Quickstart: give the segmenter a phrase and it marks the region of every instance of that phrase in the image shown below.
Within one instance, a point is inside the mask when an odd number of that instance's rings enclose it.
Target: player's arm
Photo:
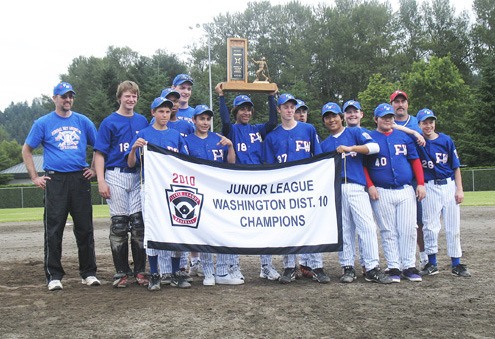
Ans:
[[[217,144],[217,145],[228,146],[227,159],[226,159],[228,163],[234,164],[236,161],[236,155],[234,147],[232,141],[226,137],[217,133],[217,134],[220,138],[220,140]]]
[[[137,139],[134,143],[127,157],[127,163],[129,168],[131,168],[135,167],[137,160],[136,152],[137,154],[137,149],[142,147],[147,144],[146,140],[142,138],[137,138]]]
[[[230,114],[227,107],[222,86],[222,83],[218,83],[215,88],[216,93],[219,95],[219,110],[220,116],[222,123],[222,134],[227,136],[230,132],[231,127]]]
[[[454,179],[456,187],[455,197],[456,201],[457,204],[461,204],[463,202],[464,196],[462,181],[462,178],[460,169],[459,167],[455,169],[454,174]]]
[[[364,167],[364,173],[365,175],[368,192],[369,195],[371,200],[378,200],[379,198],[379,194],[369,174],[368,169],[367,167]]]
[[[107,183],[106,183],[104,175],[105,161],[104,154],[99,151],[95,151],[93,156],[96,175],[97,177],[98,188],[100,196],[106,199],[110,199],[110,189]]]
[[[29,175],[33,183],[40,188],[45,189],[46,185],[46,180],[50,180],[51,178],[47,176],[38,176],[34,163],[33,154],[32,156],[33,148],[25,143],[22,148],[22,154],[23,160]]]
[[[426,195],[426,190],[424,186],[424,174],[420,159],[416,158],[417,159],[411,159],[410,162],[412,168],[417,182],[416,195],[416,196],[419,202],[420,201],[424,199]]]
[[[369,144],[361,145],[357,145],[349,146],[341,145],[337,147],[336,151],[339,153],[344,153],[355,152],[361,154],[367,155],[368,154],[375,154],[379,152],[379,145],[376,143],[367,143]]]
[[[426,142],[423,136],[418,132],[414,130],[404,126],[400,125],[394,123],[393,128],[400,131],[404,132],[410,135],[415,137],[418,145],[424,147],[426,144]]]
[[[265,125],[265,129],[266,133],[268,133],[272,131],[277,125],[278,121],[277,108],[275,98],[276,91],[274,91],[269,94],[268,98],[269,112],[269,120]]]

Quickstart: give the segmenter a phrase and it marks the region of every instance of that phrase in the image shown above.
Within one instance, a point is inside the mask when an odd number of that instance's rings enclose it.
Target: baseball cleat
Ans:
[[[356,276],[354,267],[350,266],[344,266],[343,269],[343,274],[340,278],[340,282],[345,283],[351,283],[358,278]]]
[[[277,280],[280,278],[280,274],[272,267],[274,266],[268,265],[266,264],[261,267],[260,278],[267,279],[273,281]]]
[[[415,282],[421,282],[422,280],[420,273],[415,267],[409,267],[411,268],[404,269],[402,272],[402,277],[410,281]]]
[[[296,280],[296,271],[295,267],[291,268],[285,268],[282,276],[280,277],[279,282],[283,284],[286,284]]]
[[[374,282],[384,284],[390,284],[393,282],[390,276],[382,272],[379,267],[375,267],[365,273],[365,280],[369,282]]]
[[[313,280],[314,280],[320,283],[326,283],[330,282],[330,277],[324,272],[323,268],[317,268],[313,270],[314,275],[313,276]]]
[[[458,264],[452,268],[452,274],[456,276],[467,277],[471,277],[471,275],[467,269],[466,265],[462,264]]]
[[[148,290],[153,291],[160,290],[160,275],[157,273],[152,273],[148,282]]]
[[[438,266],[430,263],[427,263],[424,267],[420,272],[420,275],[423,276],[427,276],[427,275],[431,276],[435,275],[439,273]]]

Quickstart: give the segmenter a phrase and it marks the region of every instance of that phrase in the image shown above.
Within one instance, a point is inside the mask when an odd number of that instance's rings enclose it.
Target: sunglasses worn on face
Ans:
[[[70,92],[63,95],[61,95],[59,96],[63,99],[71,98],[70,99],[74,98],[74,94]]]

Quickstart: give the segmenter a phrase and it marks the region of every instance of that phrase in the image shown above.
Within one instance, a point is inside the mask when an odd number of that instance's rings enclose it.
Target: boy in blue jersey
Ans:
[[[222,134],[232,141],[236,152],[236,163],[258,165],[262,163],[262,142],[268,133],[272,131],[277,124],[277,113],[276,104],[273,92],[268,95],[269,111],[269,121],[263,124],[249,124],[254,114],[254,105],[249,96],[245,95],[240,95],[235,98],[233,102],[232,114],[235,119],[235,123],[231,123],[230,116],[225,100],[221,82],[214,88],[219,96],[219,105],[220,115],[222,122]],[[260,255],[261,267],[260,278],[264,278],[270,280],[278,280],[280,275],[272,265],[272,255]],[[243,278],[239,265],[239,257],[237,254],[230,272],[234,275]]]
[[[460,167],[460,162],[455,145],[449,136],[435,131],[436,125],[436,115],[429,109],[425,108],[419,111],[416,116],[426,141],[425,147],[417,147],[423,167],[427,194],[423,202],[423,220],[424,224],[423,231],[424,235],[425,251],[428,256],[428,262],[422,270],[420,275],[438,275],[437,255],[438,251],[438,235],[441,228],[441,218],[444,222],[447,244],[447,252],[451,259],[451,271],[454,276],[468,277],[472,276],[465,265],[461,263],[462,252],[460,242],[460,209],[459,204],[463,202],[464,197]]]
[[[415,266],[416,256],[416,197],[420,202],[425,196],[423,170],[413,140],[405,133],[394,129],[394,110],[391,105],[384,103],[377,106],[374,112],[377,129],[370,132],[371,137],[379,144],[380,149],[378,153],[366,156],[365,162],[369,175],[367,179],[367,184],[372,206],[380,231],[383,248],[388,267],[388,273],[393,282],[399,283],[402,277],[408,280],[418,282],[422,280]],[[413,175],[416,179],[418,184],[415,191],[412,186]]]
[[[95,167],[97,175],[99,194],[106,199],[110,211],[111,221],[109,240],[116,273],[114,277],[113,287],[122,288],[128,286],[128,275],[133,273],[138,284],[144,286],[148,285],[148,280],[145,273],[146,267],[146,253],[143,245],[144,227],[141,208],[139,170],[128,167],[125,155],[129,148],[134,135],[140,130],[148,126],[148,120],[142,115],[133,111],[139,98],[139,88],[137,84],[131,81],[123,81],[117,88],[116,96],[119,103],[119,108],[104,119],[100,125],[95,146]],[[130,270],[128,259],[128,233],[130,233],[132,254],[134,265],[134,272]]]
[[[343,283],[351,283],[357,278],[355,273],[354,264],[355,235],[357,231],[360,241],[361,256],[365,269],[365,280],[379,283],[388,284],[392,282],[390,278],[381,271],[379,265],[378,242],[371,206],[368,195],[365,189],[366,181],[363,164],[363,155],[374,154],[379,151],[379,146],[364,129],[356,127],[343,127],[344,116],[338,104],[330,102],[322,106],[322,119],[325,126],[330,133],[327,139],[320,144],[323,152],[337,151],[343,155],[343,161],[341,173],[342,179],[342,217],[343,249],[339,254],[339,260],[343,270],[343,274],[339,280]]]
[[[235,163],[236,157],[234,147],[231,140],[224,136],[210,131],[213,112],[205,105],[198,105],[195,109],[193,119],[195,126],[195,133],[188,136],[185,139],[190,155],[195,157],[212,161]],[[217,254],[216,275],[214,266],[212,253],[200,253],[200,258],[204,272],[204,276],[203,285],[210,286],[217,284],[223,284],[234,285],[243,284],[244,280],[240,276],[234,275],[229,271],[229,263],[234,262],[233,255],[227,254]]]
[[[194,133],[194,125],[182,119],[178,119],[177,114],[179,109],[180,101],[180,97],[181,97],[179,92],[171,88],[167,88],[162,91],[160,96],[165,98],[173,102],[173,108],[172,108],[169,122],[167,124],[168,127],[176,130],[180,132],[183,137],[185,137],[190,134]]]
[[[185,120],[192,125],[194,125],[193,121],[194,109],[189,106],[189,101],[192,94],[193,80],[189,75],[185,74],[179,74],[173,79],[172,89],[176,90],[180,95],[179,104],[179,108],[177,114],[177,118],[181,120]]]
[[[306,123],[308,119],[308,112],[309,108],[308,107],[303,100],[297,99],[296,98],[297,103],[295,109],[294,119],[297,121],[304,122]]]
[[[313,125],[296,121],[294,118],[295,107],[297,102],[293,95],[287,93],[280,96],[277,103],[277,108],[282,122],[271,132],[267,136],[264,142],[264,162],[269,164],[282,163],[308,158],[321,153],[321,149],[316,130]],[[307,256],[307,265],[313,269],[313,279],[321,283],[328,283],[330,279],[325,273],[323,269],[323,261],[321,253],[309,253]],[[284,271],[279,280],[280,283],[286,284],[296,279],[296,255],[284,255],[283,260]]]
[[[36,120],[31,129],[22,148],[22,156],[27,170],[34,184],[45,191],[44,200],[44,269],[49,291],[62,290],[63,286],[61,281],[65,273],[61,264],[63,234],[69,212],[74,222],[73,229],[78,249],[79,265],[79,271],[83,284],[90,285],[101,285],[95,275],[97,269],[95,256],[90,181],[95,175],[95,171],[89,166],[86,160],[86,150],[88,145],[93,147],[96,137],[96,129],[93,123],[85,116],[71,110],[75,94],[72,86],[68,83],[63,82],[54,87],[52,99],[55,105],[55,110]],[[40,145],[44,147],[43,160],[43,168],[46,174],[39,177],[35,167],[32,152]]]
[[[137,134],[131,142],[132,146],[127,155],[127,163],[130,169],[139,164],[142,170],[143,165],[140,160],[140,149],[145,145],[149,143],[162,147],[174,152],[178,152],[184,154],[188,154],[183,138],[178,131],[168,128],[167,124],[170,118],[173,102],[163,97],[158,97],[152,102],[151,106],[152,114],[155,120],[153,125],[146,127]],[[146,248],[150,270],[150,279],[148,287],[150,291],[160,290],[160,276],[158,272],[158,256],[160,255],[171,262],[173,276],[171,280],[171,285],[176,287],[187,288],[191,286],[187,281],[183,271],[179,267],[180,257],[176,257],[171,260],[170,257],[171,253],[169,251]],[[145,228],[145,246],[147,237]],[[140,198],[144,199],[143,191]]]

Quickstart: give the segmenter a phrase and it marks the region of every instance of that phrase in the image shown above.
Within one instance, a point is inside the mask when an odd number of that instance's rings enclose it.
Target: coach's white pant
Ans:
[[[343,243],[343,249],[339,254],[339,261],[341,266],[354,266],[355,258],[355,235],[357,231],[360,243],[361,258],[367,271],[379,266],[379,260],[378,241],[375,223],[368,193],[365,191],[365,187],[361,185],[353,183],[342,184],[342,221]]]
[[[409,185],[405,185],[404,189],[386,189],[377,187],[379,199],[370,201],[379,227],[385,258],[389,269],[394,268],[403,269],[415,267],[416,255],[416,242],[417,238],[416,223],[416,197],[413,187]]]
[[[432,181],[425,183],[426,191],[426,198],[422,201],[423,211],[423,230],[426,254],[434,254],[438,253],[438,237],[441,227],[441,216],[444,222],[447,245],[447,252],[448,256],[458,258],[462,256],[462,252],[460,242],[460,208],[455,199],[455,193],[456,189],[455,182],[449,178],[446,185],[436,185]]]

